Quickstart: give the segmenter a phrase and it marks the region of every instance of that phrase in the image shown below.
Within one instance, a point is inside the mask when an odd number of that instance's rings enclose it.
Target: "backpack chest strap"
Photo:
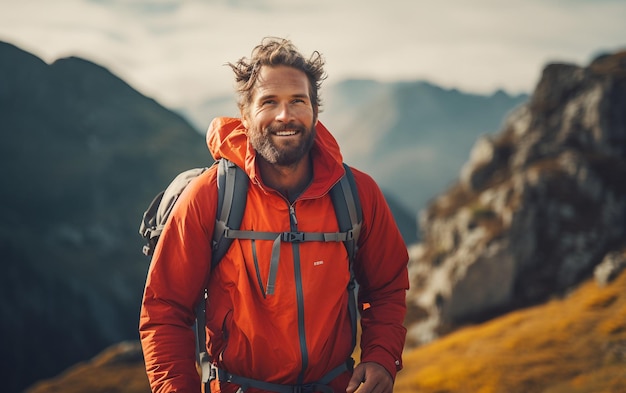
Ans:
[[[234,239],[265,240],[274,240],[278,239],[283,242],[295,243],[316,241],[319,242],[339,242],[351,240],[354,238],[354,231],[350,230],[345,232],[266,232],[239,230],[224,228],[224,237]]]
[[[342,242],[354,239],[354,231],[350,230],[345,232],[269,232],[257,231],[237,230],[228,228],[223,222],[221,225],[224,229],[223,237],[231,239],[266,240],[273,241],[268,278],[265,293],[268,295],[274,295],[276,277],[280,258],[280,248],[281,242],[297,243],[306,242]]]

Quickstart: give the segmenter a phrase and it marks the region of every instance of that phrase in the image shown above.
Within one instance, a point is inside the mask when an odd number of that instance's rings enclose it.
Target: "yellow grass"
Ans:
[[[555,299],[542,305],[514,312],[480,325],[464,328],[437,341],[404,354],[404,370],[397,375],[395,393],[613,393],[626,392],[626,271],[608,286],[601,288],[590,280],[564,299]],[[51,392],[76,393],[80,392],[103,393],[148,393],[149,389],[140,353],[125,359],[118,348],[112,347],[91,361],[77,365],[56,378],[38,383],[27,390],[28,393]],[[360,356],[357,348],[355,360]]]
[[[398,374],[395,392],[452,393],[470,392],[475,393],[525,393],[530,392],[573,393],[626,392],[626,271],[609,286],[602,288],[590,280],[564,299],[550,301],[543,305],[511,313],[481,325],[464,328],[435,342],[406,353],[404,357],[405,369]]]
[[[124,343],[109,348],[89,362],[80,363],[69,369],[56,378],[40,382],[27,389],[24,393],[149,393],[150,389],[144,366],[143,359],[138,359],[139,342],[132,344],[138,347],[131,358],[120,357],[120,350]]]

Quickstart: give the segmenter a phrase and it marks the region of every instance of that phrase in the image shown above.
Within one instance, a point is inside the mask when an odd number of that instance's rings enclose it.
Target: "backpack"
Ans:
[[[304,232],[264,232],[239,230],[245,208],[249,179],[246,173],[231,161],[222,158],[213,164],[218,166],[217,171],[218,202],[212,244],[213,249],[212,260],[212,269],[220,262],[235,238],[273,240],[274,244],[272,253],[266,294],[272,294],[274,277],[271,273],[276,270],[279,258],[280,242],[329,241],[343,241],[348,254],[350,278],[347,288],[349,295],[348,307],[352,325],[352,348],[356,347],[356,330],[357,316],[356,295],[357,287],[352,265],[358,249],[358,241],[362,220],[362,212],[355,181],[349,166],[344,163],[345,175],[331,189],[329,193],[334,207],[340,232],[332,233]],[[152,255],[165,224],[178,198],[189,183],[208,169],[205,167],[186,170],[175,177],[166,189],[157,194],[143,215],[139,231],[142,237],[147,241],[143,248],[143,253],[148,256]],[[215,368],[211,366],[211,360],[206,351],[205,322],[207,288],[198,301],[195,313],[196,354],[202,371],[202,382],[206,383],[215,377]]]

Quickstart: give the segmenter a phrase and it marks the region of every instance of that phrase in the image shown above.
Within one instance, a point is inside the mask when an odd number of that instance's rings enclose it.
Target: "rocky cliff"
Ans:
[[[409,308],[407,323],[410,345],[427,342],[464,324],[484,320],[510,310],[534,304],[565,293],[592,273],[599,264],[598,272],[622,266],[626,256],[626,52],[599,57],[586,67],[567,64],[551,64],[546,67],[531,99],[508,117],[499,133],[478,140],[456,183],[431,203],[419,216],[423,242],[411,249]]]

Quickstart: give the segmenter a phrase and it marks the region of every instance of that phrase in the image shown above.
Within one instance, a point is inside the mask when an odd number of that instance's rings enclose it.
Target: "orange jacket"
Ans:
[[[212,167],[189,185],[177,203],[157,245],[148,274],[140,317],[140,333],[147,371],[153,392],[200,392],[200,381],[195,367],[194,334],[190,328],[194,320],[194,306],[203,288],[208,284],[207,319],[208,353],[225,369],[232,373],[282,385],[315,382],[351,355],[351,324],[347,304],[349,274],[347,252],[342,242],[322,243],[282,243],[274,295],[263,294],[267,280],[272,241],[236,239],[222,261],[211,271],[211,245],[217,205],[216,170]],[[353,170],[363,210],[363,222],[354,269],[358,282],[362,332],[362,362],[373,361],[383,365],[393,377],[401,367],[401,357],[406,331],[402,325],[406,309],[405,292],[408,288],[406,247],[380,190],[371,177],[359,171]],[[295,213],[298,232],[334,232],[338,230],[329,190],[343,176],[342,158],[336,141],[320,122],[312,151],[314,180],[292,205],[280,194],[265,186],[258,171],[255,152],[248,143],[239,119],[219,118],[213,121],[207,135],[207,143],[214,158],[225,157],[245,169],[251,180],[241,229],[277,232],[290,231],[290,210]],[[345,389],[345,375],[340,386],[336,390]],[[231,391],[231,387],[223,386],[224,391]]]

